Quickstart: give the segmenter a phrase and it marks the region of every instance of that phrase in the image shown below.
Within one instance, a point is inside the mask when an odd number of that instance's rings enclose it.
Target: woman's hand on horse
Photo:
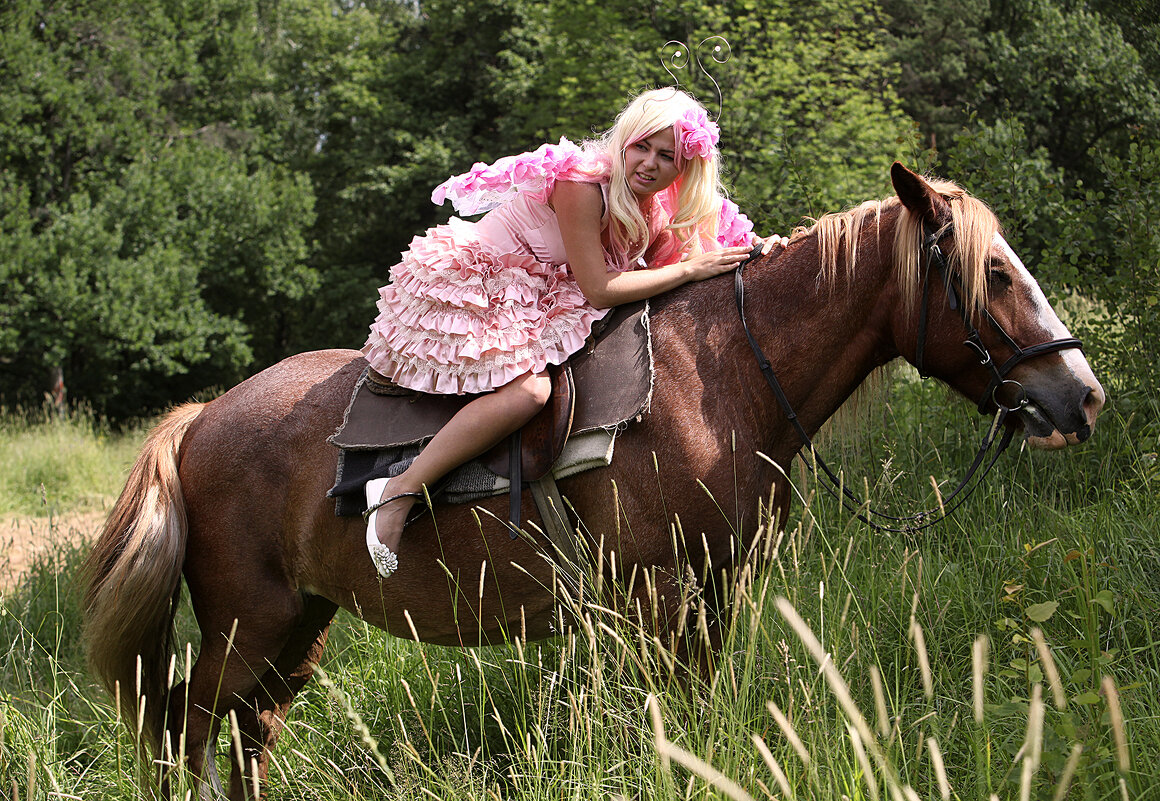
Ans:
[[[704,280],[721,274],[735,268],[748,257],[751,252],[750,248],[742,246],[725,248],[687,257],[682,262],[688,276],[688,282]]]
[[[756,240],[762,244],[762,248],[761,255],[767,255],[776,245],[784,248],[788,247],[789,242],[789,238],[781,235],[772,235],[763,239],[758,237]]]

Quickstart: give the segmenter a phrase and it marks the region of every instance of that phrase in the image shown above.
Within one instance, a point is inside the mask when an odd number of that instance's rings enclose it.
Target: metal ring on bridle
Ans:
[[[1028,402],[1028,398],[1026,390],[1020,382],[1008,379],[1004,379],[998,383],[992,393],[991,398],[997,407],[1009,413],[1022,409]],[[1012,385],[1018,389],[1018,400],[1017,404],[1010,406],[1003,404],[999,397],[1000,392],[1006,385]]]

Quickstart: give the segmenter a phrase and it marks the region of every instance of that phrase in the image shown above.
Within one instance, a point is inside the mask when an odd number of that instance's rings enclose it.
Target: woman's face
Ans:
[[[629,145],[624,151],[625,173],[630,190],[641,200],[669,187],[679,175],[675,155],[675,142],[673,130],[670,126]]]

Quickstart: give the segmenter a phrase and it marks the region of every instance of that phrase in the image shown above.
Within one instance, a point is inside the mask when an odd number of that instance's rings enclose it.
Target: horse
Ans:
[[[494,516],[444,508],[407,528],[399,550],[400,572],[380,582],[365,551],[362,520],[336,517],[327,492],[335,475],[337,451],[325,441],[338,425],[365,362],[357,351],[331,350],[290,356],[207,403],[186,404],[169,413],[151,433],[87,561],[86,635],[93,671],[121,700],[124,721],[136,721],[143,702],[143,739],[156,754],[184,734],[188,767],[204,788],[218,783],[211,750],[223,715],[236,714],[247,769],[232,768],[228,797],[242,799],[245,783],[265,782],[270,756],[295,694],[308,682],[322,655],[332,619],[340,607],[398,637],[454,647],[499,642],[515,633],[529,641],[556,635],[553,567],[526,539],[509,537],[502,497],[478,505]],[[925,179],[896,163],[890,172],[896,195],[824,217],[794,233],[786,249],[759,257],[745,268],[749,330],[766,353],[803,430],[814,434],[873,371],[901,356],[988,411],[999,402],[993,374],[963,342],[965,320],[991,315],[976,334],[995,357],[1007,361],[1019,348],[1057,342],[1013,364],[1002,380],[1025,394],[1007,421],[1038,448],[1061,448],[1088,439],[1106,397],[1092,370],[984,203],[949,181]],[[689,609],[680,602],[691,580],[725,614],[728,599],[718,586],[745,564],[748,555],[736,532],[753,530],[763,498],[786,520],[792,490],[786,471],[803,445],[767,386],[733,306],[734,283],[720,278],[685,286],[653,300],[651,327],[656,357],[654,392],[648,412],[618,435],[612,465],[561,480],[560,489],[584,522],[592,564],[619,565],[620,581],[608,574],[604,586],[618,585],[660,639],[680,651]],[[188,679],[169,688],[172,624],[183,575],[203,639]],[[923,275],[923,256],[934,243],[949,256],[946,282]],[[651,579],[624,587],[633,569],[647,570]],[[524,519],[539,520],[534,505],[525,502]]]

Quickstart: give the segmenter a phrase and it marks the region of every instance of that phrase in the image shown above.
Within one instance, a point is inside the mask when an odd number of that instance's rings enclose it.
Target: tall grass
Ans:
[[[85,410],[74,410],[61,417],[46,407],[41,410],[0,411],[0,515],[46,515],[64,510],[73,511],[100,508],[101,502],[118,493],[127,468],[131,465],[142,440],[141,431],[113,432],[106,423]]]
[[[667,653],[629,611],[570,605],[575,624],[556,640],[460,651],[395,640],[346,615],[337,619],[321,676],[297,697],[272,765],[269,798],[654,799],[1156,798],[1160,793],[1160,608],[1159,477],[1150,457],[1157,417],[1119,415],[1111,408],[1091,444],[1059,454],[1013,452],[954,518],[923,534],[878,534],[853,521],[799,474],[801,496],[783,533],[769,525],[744,533],[761,556],[740,576],[713,680],[686,690]],[[18,798],[149,798],[136,782],[131,735],[92,684],[79,653],[79,615],[70,582],[81,553],[71,544],[46,554],[0,611],[0,792]],[[826,444],[853,476],[865,476],[876,502],[904,508],[960,469],[981,424],[958,407],[930,402],[930,391],[901,382],[862,436],[832,436]],[[197,638],[187,609],[178,620],[179,641]],[[218,766],[229,769],[229,726],[220,739]],[[190,789],[187,777],[177,776],[175,798]]]

